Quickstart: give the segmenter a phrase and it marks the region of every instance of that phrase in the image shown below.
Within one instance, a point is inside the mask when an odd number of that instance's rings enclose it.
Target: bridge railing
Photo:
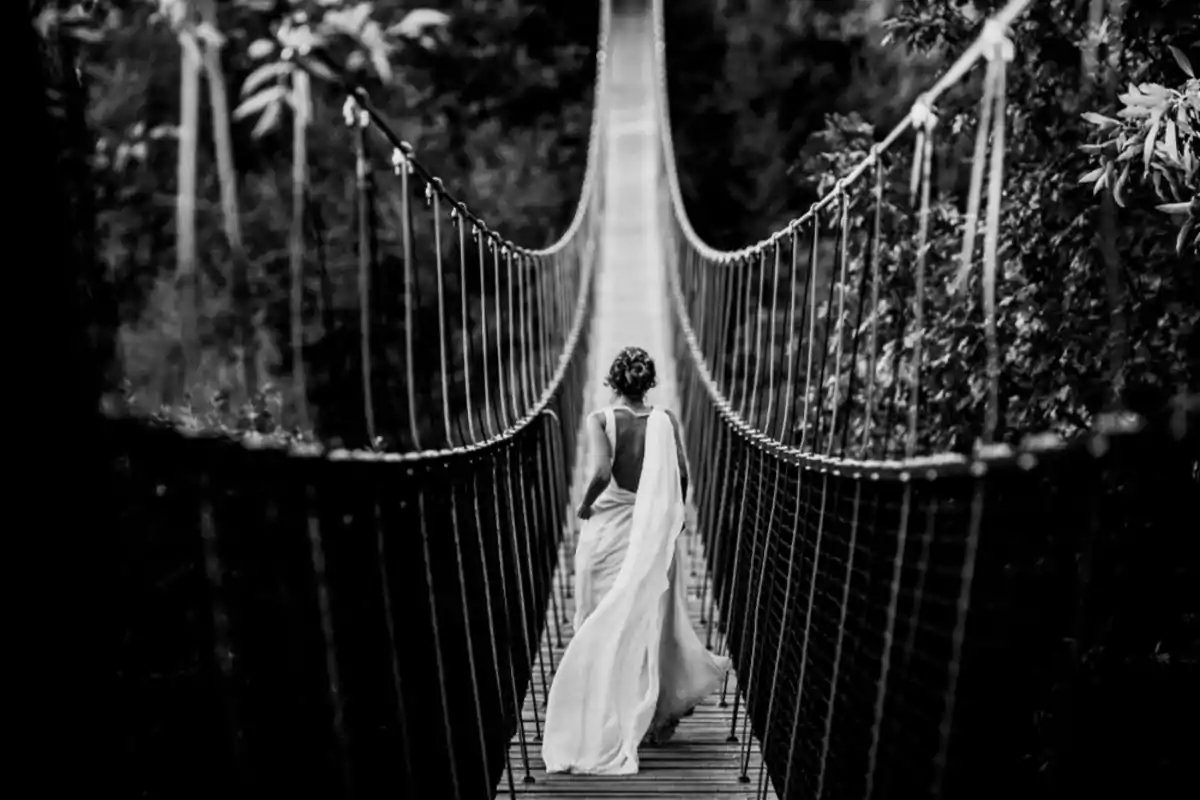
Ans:
[[[501,775],[529,777],[544,697],[533,697],[534,720],[522,714],[535,670],[546,687],[554,655],[539,646],[547,620],[558,625],[562,614],[551,580],[564,527],[587,354],[586,332],[604,203],[603,160],[608,6],[602,3],[593,122],[583,192],[572,224],[548,249],[519,246],[491,228],[426,168],[356,85],[344,82],[359,196],[359,319],[336,388],[352,399],[342,416],[316,424],[337,432],[341,442],[283,446],[114,417],[108,423],[107,455],[113,464],[112,502],[125,558],[117,583],[124,600],[116,693],[128,714],[111,727],[126,757],[122,794],[150,797],[279,796],[451,798],[492,797]],[[372,179],[379,143],[388,149],[400,191],[390,224],[397,226],[401,276],[378,270]],[[338,75],[318,52],[288,54],[302,68]],[[399,362],[377,340],[382,318],[404,345]],[[433,306],[422,305],[416,282],[433,288]],[[516,759],[508,755],[513,735],[520,743]]]
[[[1196,405],[1184,403],[1155,419],[1106,415],[1087,436],[1065,445],[1052,436],[1017,449],[991,445],[998,421],[994,283],[1004,136],[1004,65],[1012,53],[1003,31],[1030,3],[1011,1],[900,124],[808,211],[765,240],[732,253],[710,248],[690,225],[678,179],[667,98],[664,2],[654,0],[653,21],[662,140],[659,188],[690,459],[697,469],[698,523],[712,568],[708,599],[709,644],[732,655],[740,676],[730,736],[743,742],[742,778],[763,796],[769,780],[781,798],[1057,797],[1115,787],[1168,786],[1185,764],[1170,730],[1183,719],[1168,697],[1187,690],[1189,665],[1155,658],[1159,641],[1185,652],[1197,606],[1185,589],[1197,576],[1196,549],[1182,533],[1186,499],[1196,494]],[[934,215],[928,165],[936,118],[933,101],[983,59],[988,65],[961,258],[941,260],[927,248],[931,226],[952,223]],[[976,453],[924,455],[935,432],[925,402],[934,363],[948,359],[987,388]],[[922,351],[924,324],[944,279],[980,289],[970,347],[958,354]],[[906,206],[889,176],[889,153],[910,134],[916,141]],[[750,731],[762,742],[765,771],[748,775]],[[984,220],[982,277],[972,273],[977,221]],[[834,242],[832,261],[823,259],[825,239]],[[956,314],[972,306],[956,297]],[[990,193],[982,200],[983,169]]]

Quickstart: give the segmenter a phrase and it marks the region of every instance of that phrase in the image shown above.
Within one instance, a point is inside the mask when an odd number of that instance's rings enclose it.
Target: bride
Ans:
[[[563,657],[551,687],[545,719],[543,758],[548,772],[607,775],[637,774],[639,743],[666,740],[677,723],[720,684],[731,662],[707,651],[689,622],[681,533],[684,526],[688,472],[677,420],[671,412],[645,405],[645,393],[656,384],[654,363],[644,349],[629,347],[614,360],[605,383],[616,392],[617,403],[587,417],[591,477],[577,515],[584,520],[576,555],[575,634]]]

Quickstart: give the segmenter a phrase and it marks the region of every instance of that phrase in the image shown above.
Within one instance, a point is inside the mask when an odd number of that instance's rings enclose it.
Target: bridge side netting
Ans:
[[[551,588],[563,541],[587,358],[592,272],[599,256],[608,6],[602,3],[593,123],[580,205],[566,232],[548,248],[521,246],[490,227],[436,177],[357,86],[321,51],[280,50],[296,75],[325,76],[346,99],[347,169],[356,171],[355,251],[358,306],[326,326],[339,368],[309,385],[304,369],[308,340],[300,339],[291,367],[305,389],[298,406],[317,433],[282,445],[246,430],[233,437],[110,415],[103,449],[113,468],[112,499],[120,514],[122,640],[116,652],[118,701],[128,712],[112,726],[122,752],[122,792],[147,797],[282,796],[452,798],[491,797],[502,774],[528,775],[544,697],[533,697],[534,719],[522,715],[533,675],[541,687],[554,669],[553,652],[539,647],[546,625],[561,623],[563,599]],[[301,224],[311,260],[322,258],[324,226],[310,214]],[[304,296],[292,307],[301,319],[313,311]]]
[[[1155,660],[1164,641],[1186,651],[1196,607],[1186,588],[1200,572],[1196,545],[1182,532],[1197,490],[1194,399],[1151,419],[1117,413],[1100,417],[1089,435],[1066,444],[1052,435],[1003,446],[1002,410],[996,387],[1003,356],[995,334],[997,249],[1005,134],[1005,68],[1012,51],[1004,30],[1031,4],[1011,1],[984,25],[980,37],[863,160],[805,213],[763,241],[732,252],[709,247],[690,224],[678,180],[667,101],[664,3],[655,1],[653,18],[662,138],[659,189],[691,464],[696,465],[698,521],[712,570],[704,579],[709,644],[735,658],[741,692],[723,697],[735,710],[729,736],[743,743],[742,778],[760,798],[771,788],[782,798],[959,798],[1044,797],[1169,785],[1185,764],[1174,726],[1185,722],[1171,698],[1188,692],[1189,664]],[[931,198],[930,161],[937,125],[936,100],[981,61],[985,66],[974,169],[963,220],[940,213]],[[948,441],[937,427],[938,404],[968,403],[965,386],[983,389],[977,429],[964,431],[953,452],[927,455]],[[927,321],[936,313],[959,321],[962,337],[948,346],[926,340]],[[930,252],[931,231],[962,224],[961,252]],[[751,733],[763,744],[765,769],[749,772]],[[895,152],[911,140],[912,158]]]

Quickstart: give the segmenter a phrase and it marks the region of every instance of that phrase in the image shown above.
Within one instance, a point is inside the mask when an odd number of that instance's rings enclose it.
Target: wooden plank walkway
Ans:
[[[659,384],[649,402],[678,410],[675,372],[670,345],[670,315],[655,192],[658,173],[659,144],[647,19],[615,14],[610,38],[611,100],[607,110],[608,158],[606,165],[607,199],[591,343],[593,384],[585,395],[589,410],[612,402],[610,394],[600,379],[612,358],[626,345],[645,347],[657,361]],[[516,794],[541,800],[597,798],[681,798],[719,800],[752,799],[756,794],[761,757],[757,740],[750,741],[748,783],[739,782],[743,750],[740,715],[737,724],[738,743],[729,743],[737,675],[731,675],[725,708],[720,705],[718,691],[681,722],[673,738],[663,745],[642,748],[639,775],[600,777],[546,774],[536,740],[533,702],[537,703],[537,720],[543,720],[546,689],[536,669],[533,688],[524,708],[532,784],[523,783],[525,775],[519,741],[515,738],[509,747]],[[692,578],[689,590],[691,617],[703,639],[699,578]],[[574,541],[565,543],[555,581],[565,581],[569,592]],[[542,649],[558,665],[565,648],[558,646],[555,625],[550,620]],[[694,574],[701,575],[705,564],[697,537],[691,538],[688,550]],[[498,797],[512,798],[506,773],[498,786]],[[562,645],[568,645],[572,632],[569,622],[562,625]],[[777,798],[769,780],[764,780],[768,800]],[[573,616],[572,598],[567,600],[566,618]],[[582,487],[576,486],[575,501],[582,495]]]
[[[693,800],[754,800],[761,758],[757,740],[751,741],[747,774],[750,783],[739,783],[743,750],[741,709],[737,724],[738,743],[727,742],[731,728],[736,675],[730,677],[726,707],[720,706],[720,690],[706,699],[691,716],[681,721],[673,738],[665,744],[640,749],[640,773],[632,776],[605,776],[547,775],[541,758],[540,742],[534,741],[535,731],[545,715],[546,689],[535,669],[534,695],[527,697],[523,713],[527,732],[532,784],[523,783],[525,775],[519,741],[515,737],[509,746],[516,796],[542,800],[582,800],[586,798],[635,798],[660,800],[665,797]],[[573,632],[569,623],[561,624],[564,648],[557,645],[555,627],[551,620],[542,644],[544,657],[552,655],[554,665],[558,664]],[[699,622],[701,606],[698,588],[694,580],[689,595],[692,621],[703,638],[705,628]],[[506,773],[501,779],[497,798],[512,798]],[[691,558],[697,569],[703,569],[702,555],[697,546]],[[767,800],[776,800],[776,795],[764,775]],[[568,598],[567,618],[573,614],[573,600]],[[536,698],[538,719],[535,723],[533,704]],[[566,570],[560,570],[559,575],[565,579]]]

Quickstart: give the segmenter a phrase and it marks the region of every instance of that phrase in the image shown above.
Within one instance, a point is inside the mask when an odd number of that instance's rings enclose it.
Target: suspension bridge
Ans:
[[[424,165],[355,84],[345,84],[360,166],[385,147],[402,206],[389,223],[404,269],[398,303],[379,312],[402,338],[400,362],[381,359],[373,312],[384,307],[363,243],[361,346],[338,388],[362,405],[361,447],[275,446],[112,418],[107,427],[128,564],[128,626],[121,657],[129,793],[147,797],[294,796],[460,800],[490,797],[880,798],[1049,796],[1049,786],[1102,785],[1115,727],[1162,718],[1163,710],[1103,707],[1112,690],[1082,664],[1087,642],[1131,642],[1158,605],[1114,601],[1132,572],[1156,568],[1129,550],[1177,536],[1196,488],[1180,420],[1194,422],[1194,409],[1151,419],[1113,414],[1082,440],[1015,447],[989,444],[995,409],[974,455],[919,453],[923,309],[933,104],[979,62],[987,62],[984,124],[1003,148],[1005,31],[1031,1],[1012,1],[892,133],[824,199],[768,239],[732,253],[711,249],[690,225],[680,192],[667,107],[663,1],[602,5],[594,113],[581,201],[569,229],[548,249],[525,248],[492,229]],[[656,356],[661,380],[653,402],[680,410],[694,481],[687,534],[693,619],[704,642],[733,656],[736,673],[662,744],[644,747],[640,774],[621,778],[547,776],[539,755],[547,690],[571,633],[578,429],[586,413],[606,402],[601,366],[632,342]],[[887,155],[915,137],[912,220],[887,220],[883,174]],[[982,167],[972,185],[971,221],[984,221],[982,284],[985,326],[991,332],[998,191],[981,200]],[[1060,783],[1046,783],[1034,752],[1049,743],[1062,755]],[[887,235],[915,240],[914,259],[890,262],[881,256]],[[879,300],[901,273],[913,287],[886,315]],[[852,230],[847,209],[857,202],[873,210],[874,225]],[[437,278],[431,299],[417,296],[418,273]],[[380,389],[386,370],[401,374],[402,393]],[[387,452],[373,446],[384,428],[399,430]],[[994,336],[980,374],[996,377]],[[998,187],[1003,161],[993,157],[985,177]],[[320,53],[290,52],[300,70]]]

